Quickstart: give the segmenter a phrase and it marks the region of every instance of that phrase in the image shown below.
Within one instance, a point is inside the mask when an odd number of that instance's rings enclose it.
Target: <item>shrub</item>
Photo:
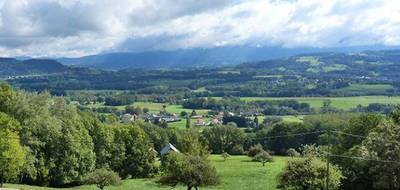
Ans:
[[[236,145],[231,149],[230,154],[233,155],[242,155],[244,154],[244,150],[242,145],[238,144]]]
[[[262,152],[263,150],[264,152],[264,150],[261,144],[257,144],[257,145],[251,147],[249,150],[247,155],[250,157],[253,157],[258,154]]]
[[[325,185],[326,175],[326,162],[318,158],[314,157],[307,157],[304,159],[299,159],[288,161],[287,165],[283,172],[279,175],[279,186],[285,189],[324,189],[326,184]],[[329,185],[330,189],[337,189],[341,186],[341,181],[344,177],[338,167],[332,165],[329,171],[330,181]]]

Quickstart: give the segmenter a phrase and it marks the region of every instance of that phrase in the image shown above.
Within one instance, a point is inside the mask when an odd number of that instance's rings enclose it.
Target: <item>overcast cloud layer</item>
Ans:
[[[400,45],[400,0],[289,0],[285,1],[269,0],[230,1],[224,0],[70,0],[0,0],[0,56],[80,56],[104,52],[125,51],[168,50],[172,49],[234,45],[298,47],[332,47],[370,45],[384,45],[389,46]]]

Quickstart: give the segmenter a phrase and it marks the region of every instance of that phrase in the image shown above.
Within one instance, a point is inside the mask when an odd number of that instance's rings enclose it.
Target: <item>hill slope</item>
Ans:
[[[63,65],[60,63],[56,61],[48,59],[33,59],[23,60],[23,61],[12,58],[0,58],[0,77],[6,77],[15,76],[28,75],[45,74],[58,73],[66,71],[68,67]]]
[[[381,48],[385,49],[385,47],[361,47],[339,48],[290,48],[268,47],[233,46],[235,47],[223,47],[203,49],[192,49],[168,51],[155,51],[136,53],[117,53],[101,54],[76,58],[61,58],[57,60],[66,65],[73,65],[97,68],[111,70],[134,69],[142,68],[140,69],[181,68],[191,68],[211,66],[217,67],[237,65],[246,62],[251,62],[281,58],[307,53],[330,52],[344,52],[359,51],[367,49],[376,49]]]

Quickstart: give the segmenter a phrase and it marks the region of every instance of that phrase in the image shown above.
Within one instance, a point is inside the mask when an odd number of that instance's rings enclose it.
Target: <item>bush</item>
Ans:
[[[324,189],[326,184],[325,185],[326,175],[326,162],[319,159],[315,157],[307,157],[304,159],[299,159],[288,161],[287,165],[283,172],[279,175],[279,186],[285,189]],[[329,185],[330,189],[337,189],[341,186],[341,181],[344,177],[338,167],[332,165],[329,171],[330,181]]]
[[[294,157],[299,157],[300,155],[300,153],[295,150],[296,149],[291,148],[287,150],[287,156]]]
[[[251,147],[249,150],[247,155],[250,157],[253,157],[260,153],[264,151],[264,150],[261,144],[257,144],[257,145]]]
[[[104,189],[104,187],[112,185],[120,185],[121,183],[120,176],[119,178],[118,174],[112,171],[108,170],[104,168],[100,168],[102,169],[97,169],[95,170],[86,177],[85,182],[87,184],[96,184],[96,186],[102,190]]]
[[[240,144],[235,145],[230,151],[230,154],[233,155],[243,155],[244,153],[244,149],[242,145]]]

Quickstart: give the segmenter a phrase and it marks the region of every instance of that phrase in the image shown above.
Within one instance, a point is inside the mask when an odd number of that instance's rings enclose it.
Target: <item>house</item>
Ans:
[[[212,121],[210,123],[210,125],[221,125],[223,123],[221,119],[217,118],[216,118],[212,119]]]
[[[180,152],[176,147],[169,143],[163,148],[162,149],[160,152],[160,155],[163,156],[166,154],[170,152]]]
[[[135,122],[137,116],[136,115],[132,115],[127,113],[128,114],[124,114],[121,118],[121,122],[124,123],[130,123]]]
[[[151,114],[147,114],[143,116],[142,116],[145,121],[150,122],[159,122],[164,121],[169,123],[170,122],[174,122],[181,121],[181,119],[175,115],[161,115]]]
[[[202,118],[198,118],[194,124],[196,126],[205,126],[206,124],[205,120]]]

